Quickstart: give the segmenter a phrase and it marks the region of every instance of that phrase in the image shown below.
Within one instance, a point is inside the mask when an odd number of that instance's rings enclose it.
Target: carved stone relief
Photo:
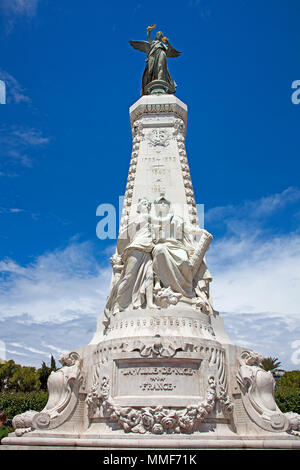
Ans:
[[[21,414],[19,414],[14,417],[12,421],[12,425],[14,429],[16,437],[20,437],[25,434],[34,430],[32,421],[35,416],[38,412],[33,410],[29,410]]]
[[[81,358],[77,352],[73,352],[61,356],[60,361],[63,367],[56,372],[52,372],[48,380],[48,386],[49,398],[45,408],[39,413],[34,416],[33,421],[33,427],[36,429],[53,429],[59,426],[66,421],[74,410],[78,402],[78,394],[80,385],[83,379],[81,367]]]
[[[89,408],[89,415],[91,419],[95,414],[97,409],[101,407],[103,416],[112,421],[117,423],[126,433],[150,434],[192,433],[197,429],[197,425],[205,420],[215,407],[217,400],[225,411],[227,417],[232,413],[233,407],[231,402],[224,389],[221,389],[221,393],[217,394],[217,386],[213,375],[208,379],[208,383],[206,395],[204,400],[184,408],[176,408],[160,406],[152,407],[123,407],[117,404],[110,395],[110,386],[108,377],[104,376],[97,393],[97,385],[95,384],[87,398],[87,404]]]
[[[22,414],[15,416],[12,423],[17,437],[21,436],[36,429],[53,429],[58,427],[68,419],[74,410],[78,402],[78,391],[83,378],[81,370],[81,359],[77,352],[72,352],[61,356],[60,361],[63,367],[49,376],[48,383],[49,398],[45,408],[41,412],[33,411],[28,411]]]
[[[166,129],[156,128],[157,129],[152,129],[152,131],[146,135],[146,139],[151,147],[158,147],[156,146],[167,147],[169,144],[169,142],[172,137],[171,133],[167,130]]]
[[[289,420],[280,410],[275,402],[274,395],[275,381],[271,372],[263,370],[259,365],[262,359],[261,355],[249,350],[244,350],[239,359],[239,369],[237,375],[237,380],[240,386],[242,393],[242,399],[247,412],[253,421],[261,428],[269,431],[280,432],[288,430],[290,426]]]

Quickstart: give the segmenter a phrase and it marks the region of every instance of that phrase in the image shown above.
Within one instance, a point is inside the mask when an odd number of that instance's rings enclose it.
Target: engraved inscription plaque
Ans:
[[[113,392],[115,396],[133,395],[138,396],[155,396],[159,395],[164,396],[168,395],[185,396],[200,396],[202,391],[200,376],[200,368],[201,360],[193,360],[185,361],[164,359],[163,361],[150,359],[141,361],[133,360],[115,360],[115,382],[116,386]]]

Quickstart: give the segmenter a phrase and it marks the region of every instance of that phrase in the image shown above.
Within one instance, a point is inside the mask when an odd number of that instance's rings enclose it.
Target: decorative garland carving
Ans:
[[[233,409],[234,407],[232,402],[228,395],[227,395],[225,387],[223,385],[219,384],[219,390],[220,390],[218,398],[221,405],[223,409],[224,416],[227,417],[231,416],[233,412]]]
[[[152,340],[146,344],[146,343],[138,340],[129,346],[129,345],[123,346],[123,351],[131,351],[129,352],[138,351],[141,357],[161,357],[170,358],[175,356],[178,351],[185,351],[189,348],[193,347],[193,345],[185,343],[184,345],[182,341],[175,340],[166,342],[165,340],[161,339],[159,335],[157,335],[156,339]]]
[[[194,432],[198,424],[202,422],[214,408],[218,400],[225,411],[227,416],[233,412],[233,405],[222,387],[221,394],[217,395],[217,386],[214,377],[211,376],[208,381],[208,388],[205,399],[197,404],[181,409],[161,406],[153,407],[123,407],[116,404],[110,394],[109,378],[103,376],[98,394],[96,384],[94,384],[86,400],[89,411],[89,417],[93,416],[97,408],[102,407],[104,417],[116,422],[123,428],[126,433],[130,432],[135,433],[144,434],[148,433],[155,434],[190,433]]]

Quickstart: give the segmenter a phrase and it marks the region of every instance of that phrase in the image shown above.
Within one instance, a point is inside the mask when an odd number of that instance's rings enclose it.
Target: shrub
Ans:
[[[26,393],[20,392],[4,392],[0,393],[0,408],[6,412],[8,419],[11,419],[16,415],[24,412],[30,410],[41,411],[45,406],[48,400],[48,393],[44,391],[40,391],[36,392],[30,392]]]
[[[283,388],[279,387],[275,392],[275,400],[278,406],[282,412],[294,412],[300,414],[300,389],[294,388]]]

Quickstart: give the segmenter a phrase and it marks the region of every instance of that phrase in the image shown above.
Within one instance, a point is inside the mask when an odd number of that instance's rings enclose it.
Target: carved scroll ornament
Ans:
[[[276,403],[274,397],[275,381],[271,372],[263,370],[259,365],[262,359],[262,356],[250,350],[243,351],[239,359],[239,369],[237,375],[237,380],[240,386],[242,393],[242,399],[246,410],[249,415],[256,424],[263,429],[270,431],[277,432],[287,431],[290,427],[289,419],[281,412]]]

